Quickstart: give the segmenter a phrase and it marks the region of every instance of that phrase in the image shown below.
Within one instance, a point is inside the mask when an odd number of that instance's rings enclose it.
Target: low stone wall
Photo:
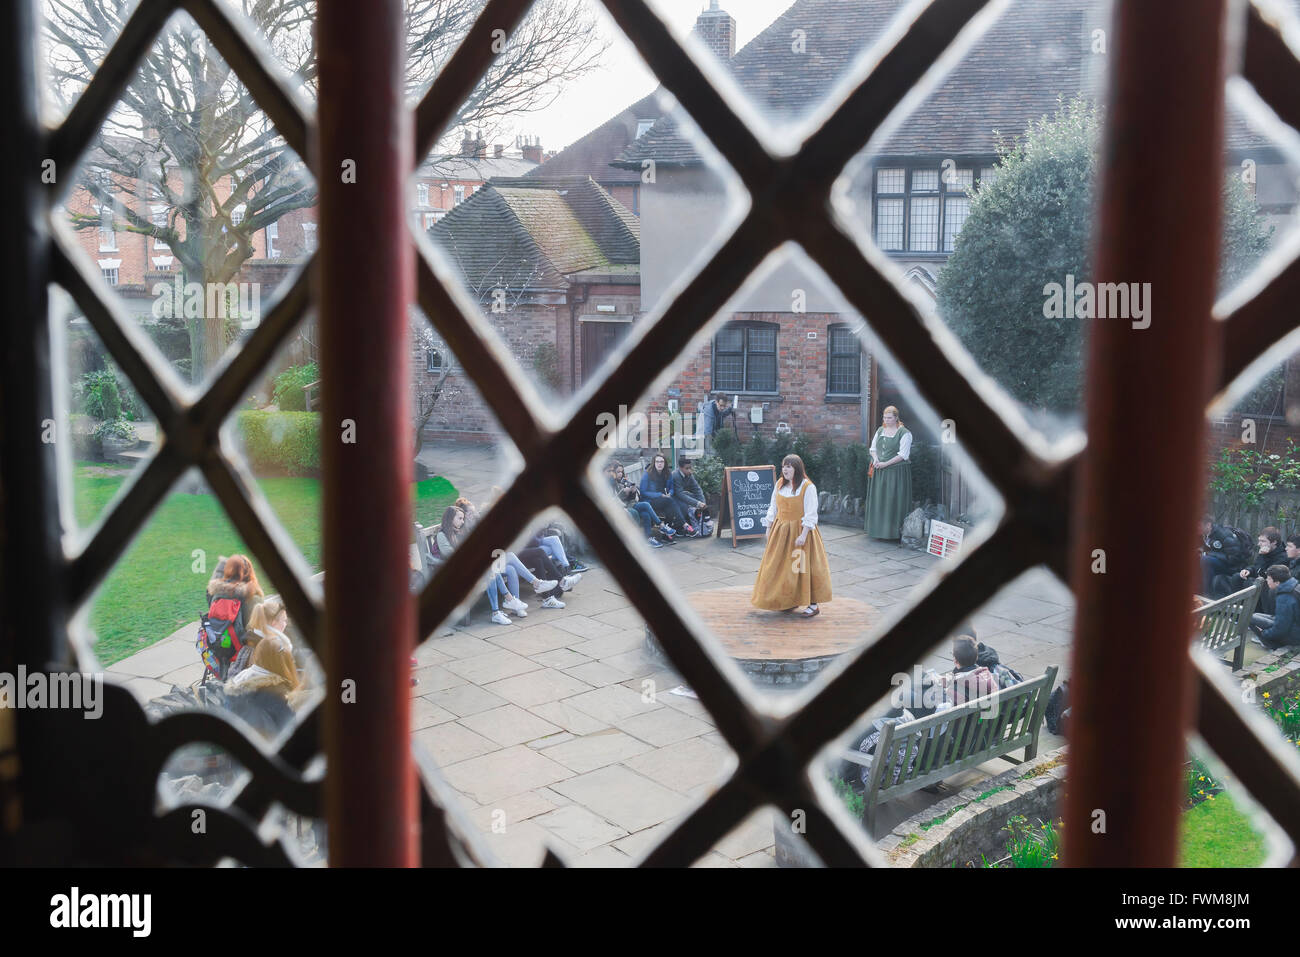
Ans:
[[[1007,835],[1003,828],[1014,815],[1051,820],[1057,816],[1064,785],[1066,748],[1062,747],[994,777],[981,781],[905,820],[876,844],[885,853],[891,866],[937,868],[980,861],[982,855],[991,862],[1004,857]],[[923,826],[947,814],[951,816],[927,828]],[[980,800],[981,796],[998,787],[1007,787]]]
[[[1259,705],[1265,694],[1275,701],[1300,693],[1300,648],[1288,648],[1266,653],[1241,670],[1233,672],[1232,677],[1243,689],[1244,700],[1251,701]]]

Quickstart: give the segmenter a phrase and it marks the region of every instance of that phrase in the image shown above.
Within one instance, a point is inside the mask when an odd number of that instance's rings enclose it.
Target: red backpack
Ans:
[[[206,614],[201,616],[196,645],[205,666],[204,681],[210,676],[225,681],[230,666],[242,647],[235,627],[243,602],[236,598],[218,597],[212,601]]]

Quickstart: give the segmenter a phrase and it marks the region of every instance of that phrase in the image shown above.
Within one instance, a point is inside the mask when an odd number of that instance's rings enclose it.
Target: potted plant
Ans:
[[[138,440],[133,426],[123,416],[115,419],[104,421],[96,428],[93,434],[100,442],[105,460],[116,459],[119,454],[134,446]]]

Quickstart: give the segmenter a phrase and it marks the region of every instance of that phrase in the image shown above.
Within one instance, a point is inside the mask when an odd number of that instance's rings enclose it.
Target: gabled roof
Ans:
[[[570,275],[585,272],[624,272],[617,267],[640,266],[639,220],[589,177],[535,178],[495,178],[427,230],[429,237],[460,270],[466,285],[481,298],[492,288],[564,291]]]
[[[1059,102],[1081,94],[1094,95],[1105,63],[1094,59],[1092,29],[1104,23],[1108,0],[1016,0],[976,42],[930,95],[898,124],[885,142],[872,150],[879,155],[996,155],[998,140],[1020,137],[1032,122],[1057,110]],[[846,75],[854,60],[889,28],[906,0],[799,0],[728,62],[733,76],[762,112],[779,124],[806,116]],[[615,164],[637,170],[646,158],[665,165],[699,165],[702,158],[667,117],[621,155]],[[1266,144],[1235,119],[1228,126],[1228,146],[1245,149]],[[806,32],[806,51],[794,53],[790,37],[795,29]]]
[[[652,93],[617,114],[526,174],[530,177],[550,177],[575,175],[590,176],[604,186],[640,183],[640,172],[616,167],[610,165],[637,137],[638,126],[644,120],[659,120],[664,114],[657,93]]]

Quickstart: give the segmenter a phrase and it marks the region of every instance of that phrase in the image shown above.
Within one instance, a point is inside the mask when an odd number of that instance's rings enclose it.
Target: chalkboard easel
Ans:
[[[720,537],[725,526],[732,528],[732,548],[736,547],[737,541],[764,537],[766,533],[761,521],[769,508],[776,481],[776,468],[772,464],[752,467],[727,467],[724,471],[718,520],[715,524],[714,537]]]

